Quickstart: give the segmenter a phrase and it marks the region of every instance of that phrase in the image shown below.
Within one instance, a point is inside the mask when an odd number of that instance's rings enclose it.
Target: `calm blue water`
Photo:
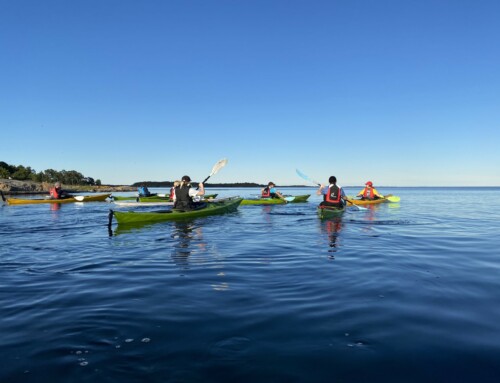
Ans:
[[[366,211],[348,211],[340,220],[320,221],[314,211],[319,199],[310,188],[280,189],[288,194],[313,194],[308,203],[273,206],[241,206],[237,213],[178,223],[163,223],[122,231],[114,222],[110,237],[106,225],[110,202],[60,205],[0,206],[0,382],[385,382],[500,382],[500,188],[380,188],[381,192],[401,196],[401,203],[378,205]],[[223,196],[235,195],[250,196],[258,189],[208,189]],[[359,190],[347,188],[348,195]]]

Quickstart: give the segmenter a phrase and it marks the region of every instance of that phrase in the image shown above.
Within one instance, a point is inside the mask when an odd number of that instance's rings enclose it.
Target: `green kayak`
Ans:
[[[345,206],[341,208],[336,207],[318,206],[317,209],[318,216],[322,219],[327,219],[331,218],[338,217],[343,214],[345,210]]]
[[[171,201],[168,197],[155,195],[155,196],[142,197],[132,196],[112,196],[113,200],[118,201],[126,201],[147,202],[167,202]],[[205,200],[216,198],[217,194],[211,194],[203,196]]]
[[[240,205],[272,205],[276,204],[295,203],[306,202],[310,195],[300,195],[298,196],[285,196],[285,200],[277,198],[263,198],[247,199],[243,199]]]
[[[213,202],[207,202],[207,206],[200,209],[188,211],[179,211],[175,209],[158,211],[144,212],[137,212],[133,211],[123,212],[110,210],[110,218],[109,225],[111,225],[113,215],[120,226],[122,223],[123,225],[139,223],[153,223],[166,221],[179,220],[191,218],[195,218],[227,213],[236,211],[242,200],[240,197],[233,197]]]

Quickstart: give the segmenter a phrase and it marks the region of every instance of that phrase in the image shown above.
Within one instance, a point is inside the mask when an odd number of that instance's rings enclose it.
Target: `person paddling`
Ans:
[[[320,204],[320,206],[329,206],[341,208],[345,206],[345,202],[347,199],[342,188],[336,184],[337,180],[335,176],[329,176],[329,186],[320,185],[319,189],[317,191],[316,195],[323,195],[323,200]]]
[[[183,176],[179,185],[174,188],[174,197],[173,195],[174,206],[172,206],[176,209],[183,210],[191,210],[203,207],[206,203],[199,202],[201,198],[205,193],[204,187],[203,183],[199,183],[199,191],[191,186],[191,180],[189,176]]]
[[[373,185],[372,181],[367,181],[365,184],[365,188],[360,191],[356,196],[361,198],[363,200],[372,200],[381,199],[385,197],[379,193],[373,186]]]
[[[50,198],[53,199],[62,199],[69,198],[72,196],[65,191],[61,189],[61,184],[60,182],[56,182],[54,185],[54,187],[50,189],[49,194],[50,192]]]
[[[285,197],[278,191],[276,190],[276,186],[273,182],[269,182],[267,187],[261,189],[261,197],[264,198],[278,198],[283,200],[286,201]]]

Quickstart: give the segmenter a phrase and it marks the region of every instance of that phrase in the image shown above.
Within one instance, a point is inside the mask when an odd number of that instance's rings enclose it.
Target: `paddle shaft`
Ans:
[[[211,174],[204,179],[201,183],[201,184],[205,184],[205,183],[210,177],[214,175],[222,168],[226,165],[227,161],[227,159],[222,159],[217,162],[212,169],[212,170]],[[196,189],[197,190],[199,189],[199,185]]]

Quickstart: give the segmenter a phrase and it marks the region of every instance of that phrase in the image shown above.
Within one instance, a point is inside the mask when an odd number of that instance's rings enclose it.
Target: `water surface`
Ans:
[[[500,212],[500,188],[380,188],[381,192],[401,196],[401,203],[377,205],[365,211],[348,210],[340,219],[319,221],[314,208],[321,201],[311,188],[281,189],[289,195],[312,194],[308,203],[271,206],[241,206],[236,213],[182,222],[169,222],[129,229],[113,226],[110,237],[106,224],[109,208],[120,209],[109,203],[9,206],[0,206],[0,382],[417,382],[498,382],[500,375]],[[258,189],[208,189],[223,196],[252,196]],[[347,188],[348,195],[359,190]]]

